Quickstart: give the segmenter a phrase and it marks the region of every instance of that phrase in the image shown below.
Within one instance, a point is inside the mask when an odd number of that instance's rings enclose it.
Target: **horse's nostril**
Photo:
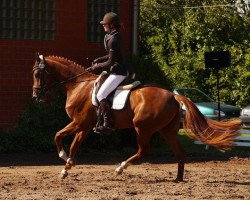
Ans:
[[[35,96],[32,96],[32,99],[33,101],[37,100],[37,96],[33,95]]]

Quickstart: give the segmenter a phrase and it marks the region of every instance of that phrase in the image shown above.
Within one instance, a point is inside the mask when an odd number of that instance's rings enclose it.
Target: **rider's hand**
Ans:
[[[92,61],[93,64],[100,63],[101,59],[100,61],[100,58],[97,58]]]
[[[99,67],[98,66],[96,62],[95,64],[85,70],[88,72],[94,73],[98,72]]]
[[[92,67],[90,67],[86,69],[86,72],[92,72],[93,71]]]

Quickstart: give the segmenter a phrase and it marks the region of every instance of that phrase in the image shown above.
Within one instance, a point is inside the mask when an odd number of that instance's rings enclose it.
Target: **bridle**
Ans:
[[[40,85],[38,86],[33,86],[33,90],[36,90],[37,98],[38,99],[40,99],[45,96],[45,93],[50,90],[49,89],[46,84],[45,81],[45,74],[49,75],[53,75],[51,73],[47,71],[47,63],[46,63],[44,58],[43,55],[39,55],[39,61],[38,59],[39,64],[34,65],[33,70],[33,72],[38,69],[40,69],[40,73],[39,75],[40,81]],[[86,74],[90,72],[85,71],[85,72],[78,74],[65,80],[53,83],[51,87],[49,88],[51,89],[58,85],[64,84],[65,83],[70,82],[77,78]],[[76,82],[77,83],[91,81],[96,79],[94,78],[91,79],[83,80]]]
[[[46,64],[44,59],[42,55],[39,55],[39,62],[38,66],[37,63],[33,68],[33,72],[38,69],[40,69],[39,77],[40,79],[40,85],[35,87],[36,86],[33,86],[33,90],[36,90],[37,98],[39,99],[45,95],[45,94],[48,90],[48,89],[45,82],[45,72],[48,73],[46,69]]]

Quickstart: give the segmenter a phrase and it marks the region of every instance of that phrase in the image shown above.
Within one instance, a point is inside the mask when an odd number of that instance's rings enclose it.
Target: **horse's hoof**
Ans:
[[[75,167],[75,162],[73,160],[69,160],[68,163],[70,166],[71,167]]]
[[[118,167],[115,171],[114,173],[115,175],[119,175],[122,174],[123,170]]]
[[[123,172],[119,172],[115,171],[114,174],[116,176],[123,174],[121,173]]]
[[[67,170],[68,170],[75,166],[73,160],[72,162],[70,161],[66,163],[65,168]]]
[[[183,178],[176,178],[174,181],[175,183],[184,182]]]
[[[60,174],[59,177],[62,179],[66,178],[68,174],[67,170],[63,169]]]
[[[59,177],[62,179],[65,179],[68,175],[68,173],[64,174],[60,173]]]

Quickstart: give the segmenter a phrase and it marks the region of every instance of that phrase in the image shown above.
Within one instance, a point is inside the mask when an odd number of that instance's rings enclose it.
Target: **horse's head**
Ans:
[[[62,57],[52,56],[45,57],[42,55],[37,54],[35,63],[33,67],[33,97],[32,95],[33,100],[46,102],[53,96],[54,86],[63,84],[64,86],[72,84],[80,83],[88,81],[95,80],[96,76],[88,72],[81,66],[74,62],[69,60]]]
[[[49,80],[48,81],[48,76],[45,75],[48,74],[47,68],[48,68],[47,64],[43,55],[41,55],[37,54],[35,63],[33,67],[33,92],[32,99],[37,101],[44,102],[46,101],[46,92],[47,92],[49,87],[51,84]]]

